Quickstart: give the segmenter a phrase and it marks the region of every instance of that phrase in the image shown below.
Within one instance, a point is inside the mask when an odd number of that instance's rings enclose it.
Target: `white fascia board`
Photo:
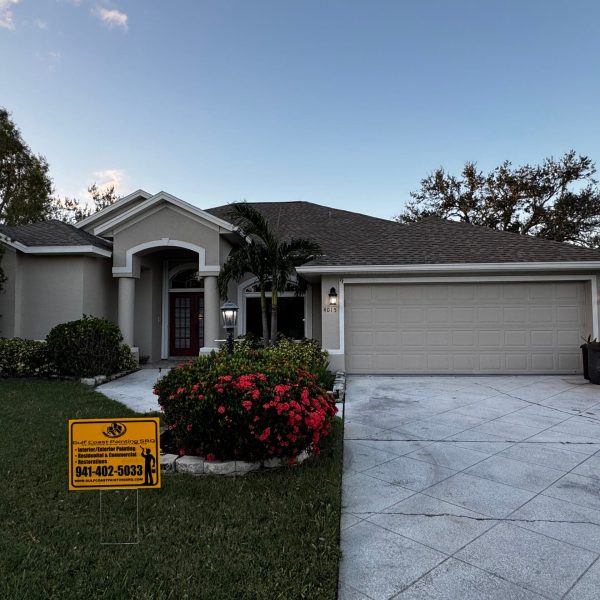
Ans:
[[[83,228],[91,224],[92,224],[100,218],[106,215],[140,197],[147,199],[153,195],[143,189],[139,189],[120,199],[111,205],[89,216],[75,224],[75,227],[79,228]]]
[[[230,223],[216,217],[166,192],[161,191],[140,204],[109,221],[101,225],[94,230],[94,234],[99,235],[143,212],[162,201],[165,201],[189,213],[191,213],[228,231],[233,232],[235,227]]]
[[[105,257],[112,257],[112,251],[100,248],[91,245],[67,246],[27,246],[17,241],[9,241],[3,240],[5,243],[26,254],[50,255],[71,254],[93,254]]]
[[[525,262],[503,263],[475,263],[388,265],[358,265],[336,266],[303,266],[295,268],[297,272],[308,274],[340,274],[347,273],[351,274],[416,273],[473,272],[483,271],[498,272],[568,270],[600,270],[600,261],[557,261],[555,262]]]

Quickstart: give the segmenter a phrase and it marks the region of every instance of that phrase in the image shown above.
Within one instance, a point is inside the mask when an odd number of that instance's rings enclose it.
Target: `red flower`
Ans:
[[[221,406],[218,407],[217,411],[220,415],[221,414],[225,413],[225,407],[221,405]]]
[[[252,407],[252,402],[248,400],[244,400],[242,403],[242,405],[246,411],[250,411],[250,410]]]
[[[258,440],[263,442],[269,437],[270,433],[270,429],[268,426],[263,432],[263,433],[258,436]]]
[[[187,430],[188,432],[192,430],[192,425],[191,423],[187,425]]]
[[[206,460],[209,462],[211,462],[215,460],[215,455],[212,453],[208,453],[206,456]]]
[[[185,455],[185,449],[181,448],[180,448],[178,452],[180,457]]]

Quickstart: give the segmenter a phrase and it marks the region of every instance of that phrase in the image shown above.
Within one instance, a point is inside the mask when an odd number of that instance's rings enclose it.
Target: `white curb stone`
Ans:
[[[177,459],[174,466],[177,472],[194,474],[195,475],[201,475],[205,473],[205,464],[209,463],[206,463],[203,458],[194,456],[184,456]]]
[[[204,474],[223,475],[232,475],[236,473],[236,461],[210,461],[212,462],[205,461],[204,466]]]
[[[175,454],[160,454],[160,465],[162,470],[167,471],[175,471],[175,461],[180,457]]]

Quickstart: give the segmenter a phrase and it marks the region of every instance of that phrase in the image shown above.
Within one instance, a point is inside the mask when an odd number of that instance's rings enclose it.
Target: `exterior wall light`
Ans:
[[[332,306],[337,306],[338,300],[338,296],[335,287],[331,287],[329,294],[329,305]]]
[[[227,300],[221,307],[221,311],[224,327],[227,332],[227,348],[229,353],[233,353],[234,344],[233,339],[233,330],[236,326],[239,307],[236,303]]]

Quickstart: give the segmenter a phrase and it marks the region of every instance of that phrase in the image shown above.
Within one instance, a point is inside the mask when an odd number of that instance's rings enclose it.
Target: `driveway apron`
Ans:
[[[593,600],[600,598],[600,388],[576,376],[440,376],[422,377],[349,376],[346,389],[340,583],[339,600],[467,600],[544,599]]]

